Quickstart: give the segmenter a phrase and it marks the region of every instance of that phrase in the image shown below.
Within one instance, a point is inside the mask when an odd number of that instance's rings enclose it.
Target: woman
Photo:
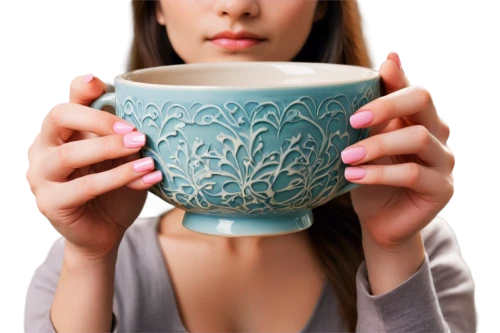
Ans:
[[[473,280],[449,225],[437,215],[452,197],[454,156],[446,144],[450,130],[438,115],[429,93],[422,87],[411,87],[395,52],[379,68],[385,95],[363,106],[349,121],[354,128],[371,127],[370,137],[343,150],[342,159],[353,167],[346,170],[346,178],[355,183],[366,184],[313,210],[315,224],[307,230],[287,235],[268,237],[225,238],[196,234],[182,227],[183,210],[175,208],[156,218],[137,219],[145,201],[148,188],[163,179],[150,158],[137,159],[146,137],[114,115],[87,107],[108,88],[104,83],[91,75],[76,78],[71,85],[70,103],[57,105],[49,113],[29,152],[30,164],[27,177],[40,210],[63,237],[55,243],[46,260],[35,273],[27,297],[25,326],[27,331],[75,332],[106,331],[180,332],[211,331],[290,331],[427,332],[474,331],[476,327]],[[265,0],[221,0],[187,1],[134,1],[134,39],[129,69],[184,63],[219,61],[291,61],[324,62],[371,67],[363,37],[358,7],[355,1]],[[223,30],[252,33],[245,41],[216,37]]]

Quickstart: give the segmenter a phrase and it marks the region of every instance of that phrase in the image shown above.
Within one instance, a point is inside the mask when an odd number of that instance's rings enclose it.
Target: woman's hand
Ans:
[[[389,250],[404,246],[408,242],[415,238],[424,227],[434,219],[450,200],[454,192],[452,171],[455,164],[454,155],[446,144],[450,132],[449,128],[438,115],[429,92],[421,87],[411,87],[401,67],[401,63],[397,54],[391,53],[381,66],[379,71],[385,95],[363,106],[350,119],[351,125],[355,128],[371,127],[369,137],[349,147],[342,152],[343,162],[357,167],[347,168],[345,175],[352,183],[367,184],[351,191],[351,196],[354,208],[361,222],[364,237],[369,237],[372,243],[383,249]],[[348,152],[351,148],[357,148],[350,157]],[[367,156],[362,157],[364,150]],[[357,157],[362,159],[352,161]]]
[[[125,231],[133,222],[142,210],[147,194],[147,188],[162,179],[159,171],[153,172],[154,162],[150,157],[139,160],[139,152],[145,141],[144,134],[135,132],[133,127],[118,117],[109,113],[86,107],[106,90],[106,85],[97,78],[79,76],[72,81],[70,92],[70,103],[59,104],[50,111],[44,120],[40,132],[29,149],[28,154],[30,164],[26,177],[35,196],[38,208],[60,234],[66,238],[67,249],[72,249],[90,259],[99,259],[116,250]]]

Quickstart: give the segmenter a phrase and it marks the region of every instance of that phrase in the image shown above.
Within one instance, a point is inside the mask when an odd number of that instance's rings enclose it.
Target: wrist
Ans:
[[[93,332],[100,332],[109,331],[110,325],[112,319],[115,273],[117,254],[116,250],[100,255],[90,254],[66,240],[62,266],[50,313],[52,323],[57,332],[74,332],[78,331]]]
[[[417,272],[424,261],[425,257],[425,250],[423,241],[420,231],[404,243],[390,248],[385,248],[378,245],[368,236],[363,235],[363,246],[368,274],[372,295],[378,295],[386,293],[396,288]]]
[[[74,269],[89,269],[107,267],[109,266],[114,267],[116,263],[118,251],[118,244],[114,247],[108,251],[101,253],[91,253],[87,251],[81,249],[77,246],[70,242],[66,240],[65,242],[64,255],[63,262],[66,267]]]
[[[405,255],[413,251],[423,245],[423,240],[420,232],[412,236],[404,241],[397,244],[392,244],[389,246],[385,246],[381,245],[374,240],[368,232],[363,229],[362,232],[362,242],[363,248],[375,253],[373,254],[394,256]]]

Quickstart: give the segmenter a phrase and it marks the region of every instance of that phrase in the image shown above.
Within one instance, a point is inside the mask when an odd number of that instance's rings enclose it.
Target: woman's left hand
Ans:
[[[452,170],[455,164],[454,155],[446,144],[450,131],[448,126],[438,115],[431,96],[427,90],[420,87],[411,86],[401,67],[401,63],[397,54],[390,53],[387,60],[382,64],[379,71],[384,95],[363,106],[350,118],[351,126],[358,128],[371,127],[368,138],[350,146],[342,152],[343,162],[356,168],[347,168],[345,175],[351,183],[368,184],[352,190],[351,195],[354,209],[360,220],[364,236],[368,236],[378,246],[383,249],[398,248],[415,237],[426,225],[430,223],[449,201],[454,194]],[[355,147],[360,149],[355,150],[350,161],[346,152]],[[354,162],[351,159],[363,156],[363,147],[366,151],[366,156]],[[359,179],[349,179],[350,175]]]

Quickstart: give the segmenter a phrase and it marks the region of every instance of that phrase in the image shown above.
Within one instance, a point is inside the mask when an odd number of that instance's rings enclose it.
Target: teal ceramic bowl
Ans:
[[[182,224],[190,230],[205,234],[225,236],[258,236],[284,234],[304,230],[313,224],[312,209],[359,186],[346,180],[340,154],[343,149],[367,137],[370,129],[355,129],[350,126],[349,118],[356,110],[380,95],[380,77],[377,71],[362,67],[331,64],[284,62],[218,62],[164,66],[128,72],[115,77],[115,93],[104,94],[91,106],[100,109],[105,105],[115,106],[116,114],[146,134],[146,144],[140,154],[154,158],[156,169],[163,173],[163,180],[150,188],[151,192],[168,203],[186,210]]]

